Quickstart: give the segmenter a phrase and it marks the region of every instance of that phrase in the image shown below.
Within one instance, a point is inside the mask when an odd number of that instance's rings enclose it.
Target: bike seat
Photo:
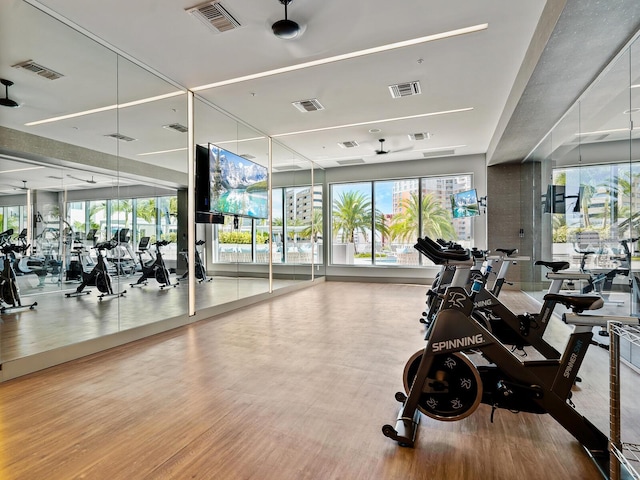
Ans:
[[[504,253],[506,256],[510,256],[514,253],[518,251],[518,249],[503,249],[499,248],[495,250],[498,252]]]
[[[570,263],[565,261],[553,261],[549,262],[540,260],[535,262],[535,265],[541,265],[551,269],[554,274],[561,270],[565,270],[570,267]]]
[[[604,305],[604,301],[600,296],[594,295],[572,294],[560,294],[548,293],[542,298],[546,301],[549,300],[561,303],[576,313],[580,313],[585,310],[595,310],[600,308]]]

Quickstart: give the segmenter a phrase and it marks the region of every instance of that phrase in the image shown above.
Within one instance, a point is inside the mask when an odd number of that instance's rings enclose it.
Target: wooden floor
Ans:
[[[123,297],[111,297],[99,302],[96,287],[86,287],[89,295],[67,298],[64,293],[74,292],[79,283],[61,284],[47,284],[38,295],[24,287],[27,280],[34,281],[33,276],[17,277],[22,282],[21,293],[27,290],[30,294],[22,295],[22,304],[38,303],[34,310],[22,309],[0,314],[0,364],[9,361],[49,351],[173,317],[188,314],[188,285],[184,280],[175,288],[160,289],[155,279],[151,279],[146,287],[131,287],[130,283],[135,281],[137,277],[126,278],[118,277],[114,279],[114,291],[127,291]],[[250,278],[212,277],[212,281],[196,285],[195,293],[196,309],[200,310],[269,291],[269,283],[267,278]],[[274,280],[274,290],[296,283],[296,280]],[[174,279],[173,284],[179,283]]]
[[[480,479],[596,479],[601,477],[579,445],[551,417],[498,411],[492,424],[489,409],[482,405],[473,415],[459,422],[439,422],[423,416],[415,449],[403,448],[381,434],[381,425],[394,422],[398,407],[393,394],[402,388],[403,363],[423,345],[423,331],[418,319],[424,305],[425,286],[326,282],[273,300],[4,383],[0,385],[0,476],[1,480],[110,479],[322,480],[423,479],[435,480]],[[606,433],[608,428],[608,353],[595,347],[586,358],[580,390],[574,393],[575,405]],[[623,431],[635,435],[636,403],[638,392],[636,374],[625,369],[623,396],[623,414],[631,418]],[[504,297],[526,308],[520,297],[503,291]],[[560,341],[566,327],[558,321],[554,333]]]

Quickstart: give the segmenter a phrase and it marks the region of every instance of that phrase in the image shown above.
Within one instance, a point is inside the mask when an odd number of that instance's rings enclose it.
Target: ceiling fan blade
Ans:
[[[413,150],[414,147],[412,146],[408,146],[410,147],[406,147],[398,149],[391,151],[391,153],[397,153],[409,151]]]
[[[68,174],[67,177],[80,181],[82,181],[91,184],[96,184],[97,182],[95,181],[93,175],[90,180],[78,177]]]

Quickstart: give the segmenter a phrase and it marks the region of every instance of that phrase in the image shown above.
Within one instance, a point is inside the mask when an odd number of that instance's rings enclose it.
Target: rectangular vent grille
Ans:
[[[353,148],[359,146],[358,142],[354,140],[355,141],[347,141],[338,143],[338,145],[342,148]]]
[[[240,154],[239,156],[248,160],[252,160],[256,158],[256,157],[250,154]]]
[[[310,99],[308,100],[297,101],[292,103],[299,111],[304,112],[308,112],[321,110],[325,109],[317,99]]]
[[[421,140],[426,140],[430,138],[431,134],[427,132],[420,132],[422,133],[417,133],[409,134],[408,136],[410,140],[420,141]]]
[[[137,140],[135,138],[129,137],[118,133],[114,133],[112,134],[108,134],[104,136],[114,138],[118,140],[129,142]]]
[[[298,165],[288,165],[286,166],[276,166],[272,167],[273,169],[274,170],[279,171],[298,170],[302,168]]]
[[[409,82],[393,85],[391,85],[388,87],[393,98],[397,98],[415,95],[420,94],[421,90],[420,85],[418,81]]]
[[[239,22],[218,2],[209,2],[192,8],[186,9],[187,12],[202,22],[207,26],[217,32],[223,32],[235,29],[241,26]]]
[[[423,157],[428,158],[446,156],[454,155],[455,154],[455,150],[453,149],[449,149],[451,150],[442,150],[426,152],[423,152]]]
[[[182,133],[187,133],[189,129],[185,126],[181,124],[177,123],[167,125],[163,125],[163,128],[168,129],[169,129]]]
[[[349,165],[362,164],[366,162],[362,159],[350,159],[348,160],[338,160],[335,162],[342,166]]]
[[[36,63],[32,60],[29,60],[16,64],[11,67],[16,68],[24,69],[40,76],[47,79],[51,80],[55,80],[63,77],[63,75],[50,69]]]

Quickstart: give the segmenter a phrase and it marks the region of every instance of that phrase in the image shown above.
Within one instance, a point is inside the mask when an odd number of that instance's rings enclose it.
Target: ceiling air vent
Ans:
[[[182,133],[187,133],[189,129],[185,126],[181,124],[177,123],[172,123],[174,124],[163,125],[163,128],[173,130]]]
[[[338,145],[342,148],[353,148],[359,146],[358,142],[354,140],[352,141],[339,142]]]
[[[418,133],[408,134],[409,139],[417,141],[422,140],[426,140],[430,138],[431,134],[427,132],[420,132],[422,133]]]
[[[418,81],[409,82],[393,85],[391,85],[388,87],[393,98],[397,98],[415,95],[420,94],[421,90],[420,85]]]
[[[209,2],[184,10],[202,22],[208,27],[217,32],[223,32],[241,27],[239,22],[218,2],[214,1],[215,2]]]
[[[437,157],[454,155],[455,154],[455,150],[453,149],[449,149],[451,150],[439,150],[435,151],[423,152],[423,156],[426,158]]]
[[[310,99],[308,100],[304,100],[291,103],[300,111],[303,112],[309,112],[314,111],[323,110],[324,108],[317,99]]]
[[[338,160],[335,162],[342,166],[349,165],[361,164],[365,163],[363,159],[351,159],[347,160]]]
[[[40,76],[47,79],[51,80],[55,80],[65,76],[61,74],[38,64],[31,60],[28,60],[23,62],[16,64],[11,67],[16,68],[24,69]]]
[[[118,140],[129,142],[137,140],[135,138],[129,137],[118,133],[114,133],[112,134],[108,134],[104,136],[114,138]]]
[[[256,158],[256,157],[250,154],[240,154],[239,156],[243,158],[248,160],[252,160]]]

